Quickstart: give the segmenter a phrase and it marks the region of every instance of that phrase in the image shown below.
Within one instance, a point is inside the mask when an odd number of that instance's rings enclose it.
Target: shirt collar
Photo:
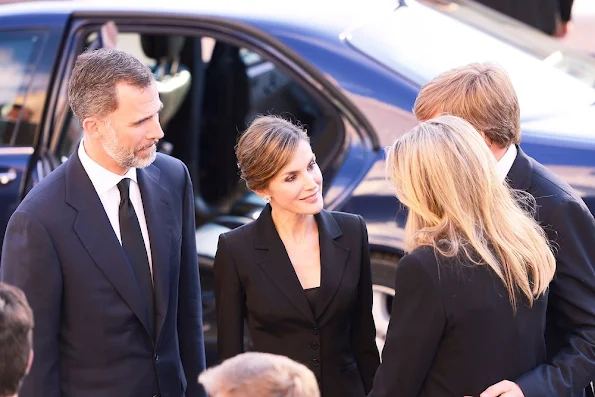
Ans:
[[[502,158],[497,162],[497,167],[498,175],[503,182],[510,171],[515,160],[517,155],[517,149],[515,144],[511,144],[508,148],[506,152]]]
[[[112,172],[106,169],[89,157],[84,148],[84,140],[81,140],[78,150],[78,156],[94,187],[98,194],[100,195],[106,192],[118,184],[123,178],[129,178],[136,182],[137,182],[137,177],[136,168],[130,168],[127,173],[123,176]]]

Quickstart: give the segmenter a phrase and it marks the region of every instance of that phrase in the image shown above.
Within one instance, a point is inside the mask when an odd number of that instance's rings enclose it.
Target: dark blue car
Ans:
[[[134,53],[154,70],[164,108],[160,116],[165,135],[159,149],[183,160],[191,171],[196,192],[197,237],[203,282],[206,338],[213,344],[216,333],[211,268],[219,233],[257,218],[264,203],[240,183],[233,149],[238,135],[257,114],[279,114],[306,125],[325,178],[324,187],[326,208],[362,214],[366,218],[371,242],[374,289],[374,311],[380,347],[383,343],[390,312],[394,270],[403,251],[404,214],[384,176],[383,148],[416,123],[411,110],[421,85],[440,72],[473,61],[498,61],[511,73],[522,107],[523,149],[569,182],[582,196],[592,212],[595,207],[595,63],[592,58],[568,50],[559,43],[508,18],[467,2],[393,1],[311,1],[287,2],[214,0],[153,2],[149,1],[99,1],[26,3],[0,6],[0,230],[4,231],[9,216],[31,187],[69,157],[81,137],[81,128],[69,110],[65,89],[76,56],[85,49],[111,45]]]

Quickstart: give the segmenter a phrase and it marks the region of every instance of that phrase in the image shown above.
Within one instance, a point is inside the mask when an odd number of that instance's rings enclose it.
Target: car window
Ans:
[[[43,32],[25,32],[3,31],[0,35],[0,146],[30,146],[33,142],[35,131],[40,121],[42,106],[36,106],[34,97],[27,98],[29,89],[35,69],[36,60],[42,40]]]
[[[236,196],[247,191],[244,184],[240,182],[236,162],[234,147],[239,136],[254,118],[260,115],[278,115],[301,125],[307,130],[314,151],[323,169],[326,161],[330,160],[333,150],[341,144],[343,135],[342,126],[335,112],[316,97],[300,82],[264,54],[252,49],[237,46],[218,40],[209,46],[210,52],[209,56],[203,55],[203,59],[209,58],[205,68],[205,87],[203,113],[203,129],[201,133],[202,147],[206,151],[201,153],[203,186],[218,186],[205,196],[207,201],[218,202],[229,195]],[[227,158],[225,165],[221,165],[221,158]]]
[[[473,62],[498,62],[509,72],[520,101],[523,119],[528,120],[588,106],[595,102],[595,90],[592,77],[595,72],[595,62],[587,59],[583,60],[581,74],[572,64],[576,66],[577,58],[572,61],[561,51],[547,52],[543,43],[552,39],[512,21],[509,25],[501,24],[501,31],[513,29],[515,34],[497,35],[491,30],[486,29],[480,14],[468,8],[458,19],[426,5],[412,1],[405,7],[400,7],[392,13],[370,23],[355,29],[346,36],[353,46],[421,86],[441,72]],[[535,43],[540,42],[542,46],[536,46],[534,51],[511,41],[513,35],[518,37],[517,41],[528,40]],[[425,34],[430,25],[437,34]]]

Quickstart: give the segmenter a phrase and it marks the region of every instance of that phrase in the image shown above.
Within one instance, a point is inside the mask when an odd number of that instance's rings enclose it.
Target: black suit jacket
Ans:
[[[548,363],[542,365],[516,380],[526,397],[583,396],[582,391],[589,382],[595,379],[595,220],[584,203],[570,187],[548,169],[531,158],[518,147],[518,154],[508,175],[510,186],[515,189],[527,191],[536,198],[537,206],[536,218],[545,230],[550,240],[554,242],[557,265],[556,275],[550,286],[550,293],[547,317],[546,339],[548,352]]]
[[[201,299],[196,250],[192,185],[186,168],[180,161],[160,154],[152,165],[137,172],[151,244],[156,312],[156,336],[151,333],[144,302],[130,265],[91,182],[75,152],[71,158],[33,188],[10,219],[3,246],[1,266],[1,280],[23,289],[33,309],[35,318],[34,341],[34,363],[20,393],[20,397],[102,397],[109,396],[168,397],[205,395],[197,382],[198,373],[205,368],[201,310]]]
[[[256,221],[220,236],[214,267],[218,323],[218,347],[220,358],[225,359],[243,352],[244,319],[247,323],[255,350],[287,356],[308,366],[317,376],[323,397],[362,397],[370,390],[379,359],[375,338],[375,329],[371,310],[372,306],[371,274],[366,227],[362,218],[356,215],[323,211],[316,216],[319,232],[321,263],[321,287],[317,303],[313,312],[271,218],[271,207],[267,206]]]
[[[571,18],[571,11],[574,0],[474,0],[509,16],[536,28],[549,35],[553,35],[556,30],[557,21],[569,21]]]
[[[453,258],[444,258],[431,247],[420,247],[401,259],[396,270],[395,293],[386,341],[382,354],[382,363],[378,369],[370,397],[448,397],[479,396],[486,388],[503,379],[513,379],[538,365],[546,359],[544,335],[547,300],[547,294],[534,301],[533,307],[529,308],[520,297],[515,315],[505,286],[489,267],[475,265],[462,254]]]

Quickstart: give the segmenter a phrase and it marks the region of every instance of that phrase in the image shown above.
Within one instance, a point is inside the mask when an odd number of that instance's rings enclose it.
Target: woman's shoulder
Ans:
[[[220,237],[224,239],[230,243],[235,245],[241,242],[245,242],[247,236],[253,235],[254,230],[257,222],[253,221],[246,224],[240,226],[234,229],[228,231],[221,234]]]
[[[450,275],[456,278],[460,277],[461,272],[464,272],[466,268],[471,268],[469,260],[461,254],[450,257],[444,255],[437,249],[431,246],[420,246],[415,249],[404,256],[399,262],[399,267],[414,268],[408,271],[422,273],[437,281],[444,281],[450,279]],[[402,270],[407,271],[407,269]]]

